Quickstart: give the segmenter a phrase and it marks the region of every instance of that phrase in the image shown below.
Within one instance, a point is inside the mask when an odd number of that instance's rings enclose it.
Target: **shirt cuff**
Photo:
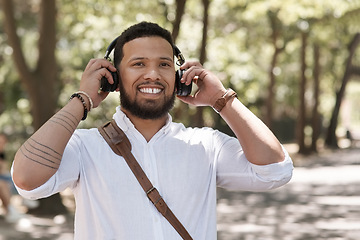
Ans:
[[[35,200],[41,198],[49,197],[52,194],[51,187],[48,187],[54,185],[55,177],[56,174],[54,174],[47,182],[40,186],[32,190],[25,190],[20,188],[14,183],[16,189],[21,196],[28,199]],[[11,171],[11,175],[13,175],[13,166],[12,164]]]
[[[286,179],[288,182],[291,179],[294,166],[292,160],[289,155],[285,148],[282,145],[282,149],[283,151],[285,156],[283,161],[281,162],[265,165],[257,165],[250,163],[254,171],[260,179],[261,179],[266,182],[279,181],[283,181]]]

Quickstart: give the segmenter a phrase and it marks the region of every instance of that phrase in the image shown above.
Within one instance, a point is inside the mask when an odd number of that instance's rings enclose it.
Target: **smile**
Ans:
[[[148,87],[144,88],[140,88],[139,91],[143,93],[152,94],[157,94],[161,92],[162,90],[158,88],[151,88]]]

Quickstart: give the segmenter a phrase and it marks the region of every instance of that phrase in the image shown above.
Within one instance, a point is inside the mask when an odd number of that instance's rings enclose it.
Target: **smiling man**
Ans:
[[[75,239],[129,239],[133,240],[148,239],[181,239],[180,235],[167,220],[161,215],[150,201],[122,157],[115,154],[96,128],[88,129],[76,129],[80,121],[86,119],[88,111],[97,107],[107,96],[109,92],[98,91],[101,80],[104,76],[110,84],[114,84],[114,77],[109,71],[116,72],[119,80],[120,104],[113,117],[116,124],[128,137],[132,147],[131,151],[150,180],[192,238],[211,240],[216,239],[216,190],[217,186],[232,190],[263,191],[276,188],[285,184],[291,179],[293,166],[291,159],[280,143],[267,127],[237,99],[234,91],[224,87],[218,77],[197,62],[185,62],[180,68],[186,70],[181,79],[182,84],[189,85],[192,81],[199,87],[194,95],[178,96],[181,101],[196,106],[212,106],[228,124],[235,134],[236,139],[211,128],[192,128],[173,122],[169,112],[173,105],[176,95],[174,56],[175,49],[169,32],[154,23],[142,22],[127,29],[117,38],[114,54],[114,66],[105,59],[91,59],[83,72],[78,92],[72,95],[69,102],[26,141],[17,152],[12,169],[13,179],[21,195],[33,199],[46,197],[68,188],[73,190],[76,202],[75,225]]]
[[[153,120],[161,118],[163,126],[167,118],[167,114],[174,104],[175,98],[175,83],[174,81],[175,71],[172,45],[166,40],[160,37],[143,37],[132,40],[123,45],[123,56],[119,68],[121,81],[120,82],[120,88],[121,106],[123,111],[136,117],[143,119],[149,119]]]

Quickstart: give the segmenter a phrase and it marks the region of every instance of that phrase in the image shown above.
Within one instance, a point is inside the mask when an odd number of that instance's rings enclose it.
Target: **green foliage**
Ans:
[[[271,58],[274,50],[271,35],[273,29],[269,19],[276,19],[275,26],[280,36],[276,43],[278,47],[283,48],[274,72],[276,76],[275,118],[279,119],[285,117],[295,119],[297,115],[300,63],[300,31],[309,32],[307,77],[312,80],[312,46],[316,43],[321,46],[321,97],[320,110],[325,119],[331,114],[335,93],[340,83],[344,68],[344,63],[347,56],[347,46],[354,33],[359,31],[360,1],[326,0],[321,1],[299,0],[259,0],[255,1],[245,0],[212,0],[210,7],[210,19],[208,37],[206,66],[218,75],[226,87],[233,87],[238,93],[240,100],[258,115],[262,116],[264,109],[264,102],[266,98]],[[157,22],[171,31],[176,9],[175,0],[146,1],[64,0],[57,1],[58,15],[57,37],[58,41],[56,52],[57,56],[61,92],[59,100],[59,108],[65,104],[72,93],[77,90],[82,73],[89,59],[103,57],[107,45],[127,27],[138,21],[152,21]],[[7,38],[4,30],[0,27],[0,129],[13,136],[13,140],[22,141],[23,137],[31,133],[32,129],[28,127],[31,120],[26,93],[24,93],[11,59],[12,50],[6,42]],[[39,0],[24,1],[16,0],[16,15],[18,28],[27,62],[34,67],[37,54],[38,22]],[[177,44],[187,59],[198,59],[202,33],[202,14],[203,10],[201,1],[188,0],[182,21]],[[96,126],[111,118],[119,101],[117,93],[111,93],[109,98],[100,107],[91,112],[87,120],[80,127]],[[207,125],[213,126],[219,122],[210,111],[205,110],[205,121]],[[311,94],[312,90],[311,81],[308,86],[308,103],[312,103]],[[4,21],[3,13],[0,13],[0,24]],[[176,119],[188,122],[180,117]],[[191,106],[188,111],[195,111]],[[182,104],[177,102],[176,107]]]
[[[128,1],[101,1],[85,0],[77,1],[75,9],[73,1],[64,0],[59,3],[59,19],[63,19],[59,23],[59,40],[57,53],[60,70],[60,76],[64,87],[59,100],[59,106],[64,105],[67,101],[69,96],[78,89],[80,79],[83,71],[91,58],[100,58],[104,56],[106,48],[110,42],[120,34],[126,28],[132,24],[139,21],[154,21],[160,24],[165,22],[165,7],[158,3],[153,1],[140,2]],[[100,108],[96,109],[89,114],[88,120],[82,123],[80,127],[90,127],[97,126],[106,121],[111,119],[116,107],[119,103],[118,93],[111,93],[109,97],[102,103]]]

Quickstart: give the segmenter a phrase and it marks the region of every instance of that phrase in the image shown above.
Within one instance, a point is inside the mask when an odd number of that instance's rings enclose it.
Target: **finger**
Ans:
[[[107,67],[110,71],[115,72],[117,71],[116,67],[114,66],[110,63],[111,64]]]
[[[196,61],[189,61],[185,62],[182,66],[181,64],[180,69],[182,69],[182,70],[190,68],[194,66],[194,67],[198,67],[202,68],[202,64],[201,66],[200,62]]]
[[[86,64],[85,70],[88,70],[96,61],[96,59],[93,59],[89,60],[89,61],[87,65]]]
[[[194,105],[194,97],[190,95],[188,96],[177,96],[177,98],[178,98],[183,102],[190,105]]]
[[[105,59],[91,59],[88,64],[86,68],[86,69],[95,70],[103,68],[106,68],[113,72],[117,71],[116,70],[116,69],[112,64],[112,63]]]
[[[186,84],[188,85],[193,81],[194,81],[196,85],[200,77],[200,75],[203,70],[202,68],[192,66],[192,67],[185,71],[185,72],[182,79],[181,78],[181,82]]]
[[[113,84],[114,83],[114,79],[113,79],[112,75],[108,69],[102,68],[96,71],[100,74],[100,77],[97,79],[100,80],[103,78],[101,77],[105,77],[110,84]]]

